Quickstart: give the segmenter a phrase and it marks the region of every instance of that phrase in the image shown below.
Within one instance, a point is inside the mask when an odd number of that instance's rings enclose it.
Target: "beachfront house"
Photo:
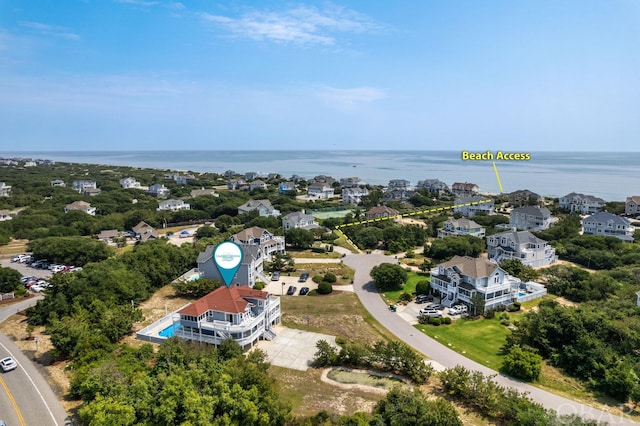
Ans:
[[[326,183],[316,182],[318,183],[313,183],[308,186],[308,197],[312,198],[323,199],[329,199],[334,197],[334,188],[330,185]]]
[[[544,204],[544,197],[538,194],[527,189],[523,190],[519,190],[512,192],[508,194],[509,200],[510,205],[515,207],[532,206],[536,205],[541,206]]]
[[[190,210],[190,204],[186,203],[183,200],[170,199],[159,202],[159,206],[156,211],[173,211],[186,210]]]
[[[486,233],[486,229],[474,221],[469,219],[464,218],[454,219],[456,218],[445,221],[442,228],[438,229],[438,238],[443,238],[447,236],[462,236],[467,235],[479,238],[484,238]]]
[[[255,290],[246,286],[221,286],[212,292],[181,309],[173,317],[173,323],[174,335],[180,339],[211,344],[218,346],[225,340],[232,339],[238,343],[245,351],[254,347],[260,339],[271,340],[275,337],[274,326],[279,325],[281,316],[280,298],[263,291]]]
[[[472,197],[459,197],[455,199],[453,211],[461,214],[466,217],[472,217],[477,214],[494,215],[494,201],[485,197],[479,196],[474,196]]]
[[[588,235],[612,236],[628,242],[633,242],[635,229],[631,224],[629,219],[606,212],[598,212],[582,220],[583,234]]]
[[[567,210],[571,213],[592,214],[599,212],[606,205],[606,201],[598,197],[572,192],[559,199],[559,206]]]
[[[625,214],[629,216],[634,216],[640,214],[640,196],[631,196],[626,198],[625,207]]]
[[[547,241],[541,239],[535,236],[529,231],[508,231],[487,237],[487,243],[488,259],[498,263],[511,259],[517,259],[525,265],[535,268],[546,266],[557,262],[558,258],[554,248],[549,245]]]
[[[255,226],[243,230],[231,236],[231,240],[242,247],[249,246],[255,246],[260,248],[262,260],[270,260],[274,253],[285,254],[285,238],[282,236],[276,236],[271,234],[268,230]]]
[[[248,214],[254,211],[258,212],[259,216],[272,216],[276,217],[280,215],[280,211],[274,208],[271,203],[268,199],[262,199],[260,200],[250,200],[238,207],[238,214]]]
[[[96,212],[96,208],[91,206],[90,204],[84,201],[76,201],[66,205],[64,209],[65,214],[71,211],[80,211],[85,213],[89,215],[95,216]]]
[[[343,188],[341,194],[342,202],[346,204],[360,204],[362,201],[362,197],[368,196],[370,191],[365,187],[359,187],[355,186],[357,187]]]
[[[332,185],[338,181],[334,178],[330,176],[324,175],[318,175],[308,181],[309,185],[316,183],[321,183],[325,184],[329,186],[334,186]]]
[[[471,183],[465,182],[463,183],[459,182],[455,182],[451,187],[451,193],[458,197],[470,197],[478,193],[479,189],[478,185]]]
[[[441,304],[449,307],[455,302],[460,302],[468,306],[472,313],[476,307],[480,313],[487,310],[509,305],[517,298],[518,290],[521,280],[509,275],[495,263],[482,258],[474,258],[467,256],[455,256],[450,260],[441,264],[430,270],[430,281],[431,289],[440,293],[442,297]],[[477,297],[483,301],[482,306],[474,306],[478,301]]]
[[[549,227],[557,218],[552,217],[549,209],[535,206],[526,206],[524,207],[518,207],[512,210],[509,216],[509,223],[511,227],[520,230],[526,230],[541,231],[549,228]]]
[[[241,262],[235,275],[229,284],[231,286],[244,286],[253,287],[258,279],[265,281],[269,280],[263,274],[263,261],[265,260],[260,245],[240,245],[243,254]],[[197,260],[197,269],[202,273],[204,277],[214,279],[223,283],[225,282],[220,271],[216,265],[213,256],[215,246],[209,244],[204,251],[199,253]]]
[[[437,179],[424,179],[426,180],[421,180],[416,184],[416,188],[419,189],[425,190],[436,196],[440,196],[450,192],[449,188],[447,184]]]
[[[343,189],[348,188],[352,188],[362,186],[366,184],[358,177],[348,177],[346,178],[341,178],[340,181],[340,187]]]

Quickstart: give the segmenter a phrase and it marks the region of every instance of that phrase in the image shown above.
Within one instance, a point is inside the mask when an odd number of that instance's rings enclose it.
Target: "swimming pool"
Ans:
[[[175,328],[179,328],[181,326],[178,324],[171,324],[171,325],[165,328],[157,334],[162,337],[169,338],[174,336],[174,334]]]
[[[518,297],[522,297],[526,295],[528,293],[520,292],[518,293]]]

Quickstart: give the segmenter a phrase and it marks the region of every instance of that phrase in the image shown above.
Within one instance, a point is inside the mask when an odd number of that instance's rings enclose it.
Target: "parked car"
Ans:
[[[81,271],[84,269],[81,267],[73,267],[69,269],[68,272],[76,272]]]
[[[438,318],[442,317],[443,313],[441,310],[431,309],[424,308],[419,311],[420,315],[424,315],[426,316]]]
[[[11,357],[7,357],[0,360],[0,368],[3,372],[7,372],[17,368],[17,364],[13,358]]]
[[[300,290],[299,295],[303,296],[308,294],[309,290],[309,288],[307,287],[302,287]]]
[[[27,283],[27,282],[32,280],[37,281],[37,278],[33,276],[23,276],[22,278],[21,276],[20,282],[23,284]]]
[[[310,274],[305,272],[301,274],[298,281],[301,282],[306,282]]]
[[[434,296],[421,294],[416,296],[416,303],[425,303],[429,301],[433,301],[433,297]]]
[[[287,295],[294,295],[297,289],[295,286],[289,286],[287,291]]]
[[[271,277],[272,282],[273,281],[278,281],[280,277],[280,272],[278,271],[274,271]]]
[[[58,273],[63,271],[64,269],[65,271],[65,265],[55,264],[51,265],[50,264],[49,270],[50,270],[54,273]]]
[[[448,310],[449,315],[456,315],[465,313],[469,310],[468,309],[466,305],[456,305],[452,307]]]

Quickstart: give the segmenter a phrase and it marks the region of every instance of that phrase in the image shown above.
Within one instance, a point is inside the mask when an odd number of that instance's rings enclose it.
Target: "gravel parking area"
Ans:
[[[49,270],[38,269],[32,268],[25,264],[16,262],[11,262],[10,258],[0,260],[0,266],[7,268],[11,268],[17,270],[24,276],[34,276],[38,278],[47,279],[53,275],[51,271]]]

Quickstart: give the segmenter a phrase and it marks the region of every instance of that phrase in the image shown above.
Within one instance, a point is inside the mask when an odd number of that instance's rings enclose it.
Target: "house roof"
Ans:
[[[479,186],[473,183],[469,183],[465,182],[466,183],[457,182],[452,185],[452,189],[456,189],[456,190],[460,189],[467,190],[473,190],[473,189],[478,187]]]
[[[512,210],[512,213],[519,214],[524,214],[538,217],[547,218],[551,216],[549,209],[543,207],[543,208],[538,207],[534,206],[528,206],[524,207],[519,207]]]
[[[468,229],[481,228],[481,225],[472,220],[465,218],[454,219],[450,219],[445,222],[449,223],[458,228]]]
[[[255,210],[261,207],[263,207],[271,211],[274,210],[274,209],[271,203],[268,199],[263,199],[259,200],[250,200],[238,207],[239,210],[243,210],[250,211]]]
[[[250,265],[252,261],[253,261],[259,258],[260,248],[258,245],[248,245],[240,244],[243,254],[241,264],[244,265]],[[204,263],[208,261],[213,258],[213,253],[216,246],[212,245],[208,245],[203,252],[199,252],[197,259],[198,264]]]
[[[283,219],[290,220],[297,223],[303,220],[309,221],[310,220],[315,220],[313,216],[302,212],[296,211],[298,212],[293,212],[288,214],[283,217]]]
[[[247,241],[258,238],[257,239],[261,238],[264,233],[269,232],[264,229],[256,226],[254,226],[243,230],[233,235],[233,238],[239,241]]]
[[[581,200],[586,200],[592,202],[597,202],[603,204],[607,202],[604,199],[590,195],[584,195],[586,194],[572,192],[572,193],[568,194],[561,198],[569,198],[574,199],[572,198],[577,198]]]
[[[473,203],[477,203],[480,205],[494,206],[494,201],[490,200],[486,197],[479,196],[475,196],[463,197],[459,197],[455,199],[454,203],[457,205],[462,204]]]
[[[499,269],[498,265],[482,258],[475,258],[467,256],[454,256],[452,259],[439,265],[440,266],[446,268],[452,268],[461,274],[475,278],[489,277],[496,269]]]
[[[215,311],[231,313],[242,313],[246,311],[246,308],[249,303],[245,298],[259,299],[267,300],[269,293],[247,287],[232,286],[232,287],[222,286],[208,294],[177,312],[181,314],[194,316],[198,317],[210,310]]]
[[[76,201],[74,202],[69,204],[65,206],[66,209],[71,210],[85,210],[91,208],[90,204],[84,201]]]
[[[626,202],[627,203],[631,202],[632,201],[636,204],[640,205],[640,196],[629,196],[631,197],[627,197]]]
[[[200,189],[192,190],[190,193],[191,197],[205,196],[210,195],[216,195],[216,193],[214,189],[206,189],[202,188],[204,189]]]
[[[110,230],[102,230],[98,235],[98,239],[109,239],[117,237],[119,235],[119,231],[116,229],[112,229]]]
[[[611,221],[616,224],[625,226],[630,226],[631,222],[627,219],[608,212],[598,212],[584,219],[583,218],[583,223],[590,222],[600,222],[602,223]]]
[[[509,231],[497,234],[492,237],[501,238],[505,237],[512,241],[517,245],[524,244],[546,244],[546,241],[535,236],[530,232],[525,230],[526,231]]]
[[[377,215],[381,215],[385,213],[386,213],[390,216],[396,216],[400,213],[398,211],[389,207],[385,206],[375,206],[366,212],[367,217],[368,216]]]

